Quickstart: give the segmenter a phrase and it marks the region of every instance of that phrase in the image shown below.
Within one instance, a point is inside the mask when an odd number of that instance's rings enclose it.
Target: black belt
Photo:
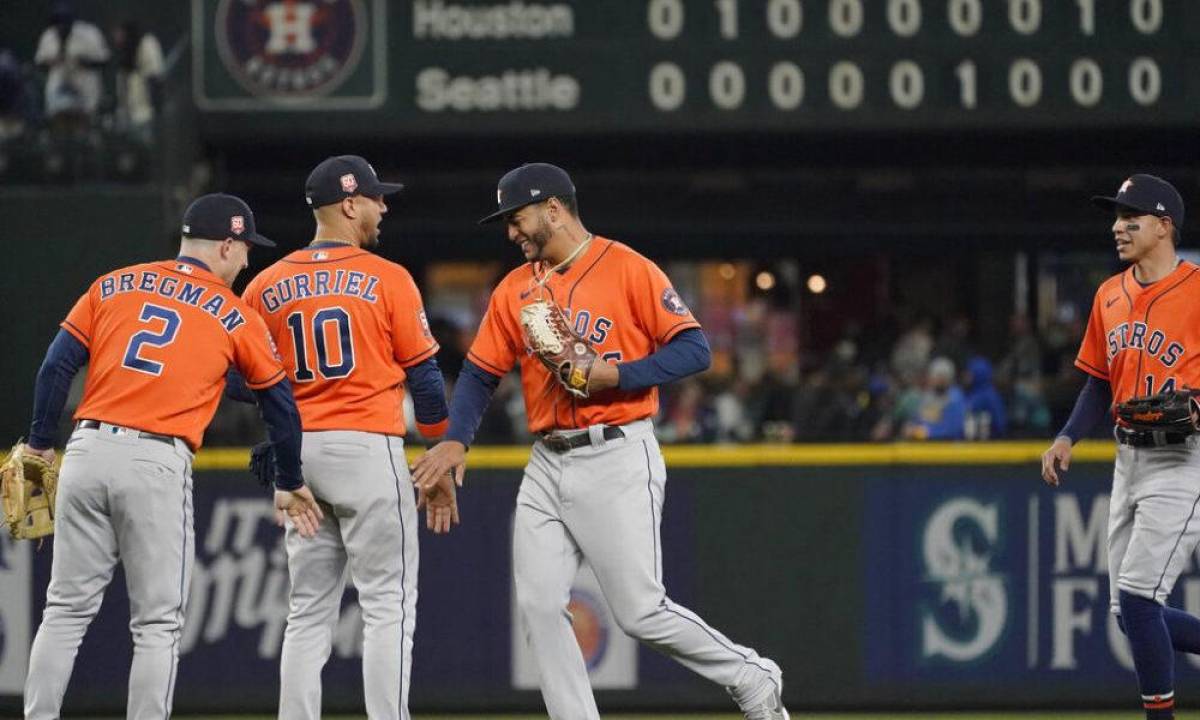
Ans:
[[[133,428],[124,428],[131,432],[137,432],[139,438],[153,440],[166,443],[174,446],[176,438],[172,436],[137,430]],[[96,420],[84,419],[77,422],[76,429],[101,429],[101,422]],[[114,425],[112,427],[123,427]]]
[[[1188,432],[1174,432],[1162,430],[1157,431],[1149,430],[1136,430],[1117,426],[1115,435],[1118,442],[1131,447],[1158,447],[1185,443],[1190,436]]]
[[[540,439],[544,446],[550,451],[561,454],[571,450],[592,445],[590,432],[584,431],[569,435],[562,434],[559,430],[541,435]],[[620,427],[610,426],[605,426],[602,433],[605,440],[613,440],[625,437],[625,433]]]

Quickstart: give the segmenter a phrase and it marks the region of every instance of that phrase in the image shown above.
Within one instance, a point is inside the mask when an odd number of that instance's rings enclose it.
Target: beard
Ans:
[[[380,243],[380,234],[379,223],[375,222],[374,224],[366,229],[362,243],[364,249],[372,250],[378,247]]]
[[[535,250],[532,256],[527,258],[530,262],[544,259],[544,249],[549,240],[552,233],[551,229],[545,221],[543,220],[532,234],[520,238],[522,242],[528,242],[534,246]]]

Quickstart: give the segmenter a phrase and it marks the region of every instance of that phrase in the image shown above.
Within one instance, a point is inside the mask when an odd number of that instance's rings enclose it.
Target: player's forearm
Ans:
[[[444,439],[460,442],[465,447],[470,447],[486,409],[500,381],[499,377],[484,370],[469,360],[465,360],[459,375],[449,407],[449,426]]]
[[[33,418],[29,435],[29,446],[38,449],[52,448],[55,442],[56,430],[73,379],[81,367],[87,363],[89,354],[87,348],[68,332],[60,329],[49,347],[36,379]]]
[[[619,364],[619,389],[626,391],[638,390],[671,382],[705,370],[711,365],[711,351],[703,331],[698,328],[692,328],[680,332],[665,345],[647,357],[637,360]]]
[[[439,437],[445,434],[447,426],[448,409],[445,394],[445,388],[443,376],[435,358],[431,357],[416,365],[406,369],[407,376],[406,383],[413,402],[418,429],[423,437],[428,438]]]
[[[1088,374],[1087,381],[1081,390],[1068,420],[1057,436],[1070,438],[1072,444],[1088,434],[1103,417],[1110,412],[1112,401],[1111,387],[1109,382]]]
[[[261,414],[267,428],[268,436],[274,447],[276,462],[276,488],[282,490],[295,490],[303,485],[300,456],[302,433],[299,412],[294,400],[289,382],[285,379],[267,388],[256,391]]]

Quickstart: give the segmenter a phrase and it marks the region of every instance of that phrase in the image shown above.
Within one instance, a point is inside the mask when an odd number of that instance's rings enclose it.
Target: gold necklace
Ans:
[[[566,266],[578,257],[587,248],[594,236],[592,233],[588,233],[587,237],[563,260],[538,277],[537,272],[535,267],[532,287],[543,288],[556,271]]]

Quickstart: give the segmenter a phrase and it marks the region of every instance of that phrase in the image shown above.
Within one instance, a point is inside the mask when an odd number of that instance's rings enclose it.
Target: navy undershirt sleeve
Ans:
[[[226,377],[226,383],[224,393],[225,397],[235,401],[250,404],[255,404],[257,399],[253,391],[249,389],[243,376],[235,369],[231,367],[227,372]]]
[[[416,420],[420,423],[426,425],[439,423],[446,418],[448,413],[443,376],[438,365],[435,357],[431,357],[405,370],[407,375],[406,384],[413,401]]]
[[[1081,390],[1071,414],[1058,436],[1067,436],[1073,444],[1088,434],[1103,417],[1110,412],[1112,401],[1111,387],[1109,382],[1088,374],[1087,381]]]
[[[83,344],[66,330],[60,329],[50,345],[36,378],[33,417],[29,434],[29,444],[32,448],[42,450],[53,447],[58,423],[72,382],[79,369],[88,362],[89,352]]]
[[[299,412],[294,400],[290,383],[286,378],[269,387],[254,391],[276,457],[276,488],[282,490],[295,490],[303,485],[300,454],[302,441],[302,432]]]
[[[464,361],[450,402],[449,415],[450,420],[445,439],[458,441],[467,447],[471,445],[487,406],[500,381],[500,377],[486,371],[468,359]]]
[[[619,364],[618,389],[625,391],[639,390],[668,383],[705,370],[711,365],[711,351],[703,331],[699,328],[690,328],[680,332],[655,352],[644,358]]]

